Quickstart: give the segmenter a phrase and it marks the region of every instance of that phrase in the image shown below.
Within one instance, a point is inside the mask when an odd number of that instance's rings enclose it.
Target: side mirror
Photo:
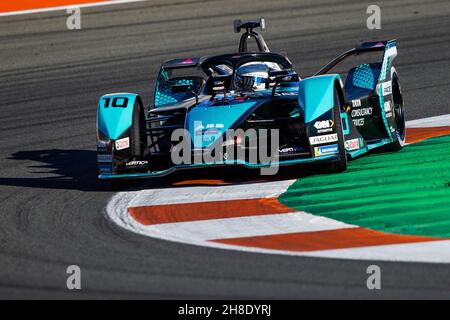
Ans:
[[[282,70],[278,71],[269,71],[268,76],[268,82],[269,86],[273,86],[282,81],[290,76],[289,71],[285,70]]]
[[[266,85],[267,88],[272,88],[272,95],[274,95],[277,88],[281,83],[285,82],[298,81],[298,75],[294,73],[290,70],[286,70],[274,71],[269,71],[267,80]]]

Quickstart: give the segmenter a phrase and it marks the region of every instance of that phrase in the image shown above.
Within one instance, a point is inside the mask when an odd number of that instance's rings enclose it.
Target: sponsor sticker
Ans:
[[[359,139],[353,139],[345,141],[345,149],[349,151],[355,150],[360,148],[360,146]]]
[[[397,56],[397,48],[396,46],[392,46],[394,47],[390,47],[386,52],[386,55],[392,58],[393,57]]]
[[[142,160],[143,161],[139,161],[135,160],[137,161],[131,161],[126,163],[127,168],[129,166],[144,166],[148,164],[148,161]]]
[[[99,172],[102,173],[107,174],[112,173],[112,169],[111,166],[99,166]]]
[[[392,101],[388,100],[384,102],[384,106],[385,112],[390,112],[392,109],[391,102]]]
[[[310,137],[309,139],[311,145],[326,144],[324,143],[334,142],[338,141],[337,133],[333,134],[326,135]]]
[[[351,115],[353,118],[358,117],[360,117],[372,115],[373,109],[372,107],[368,107],[370,108],[366,108],[356,109],[352,110]]]
[[[382,83],[382,90],[383,96],[384,96],[388,95],[392,93],[392,81],[389,81]]]
[[[106,154],[100,154],[98,155],[97,156],[97,161],[100,162],[112,162],[112,155],[108,154],[104,155]]]
[[[361,107],[361,100],[359,99],[355,100],[352,100],[352,106],[355,107]]]
[[[116,150],[121,150],[126,149],[130,147],[129,137],[127,137],[122,139],[116,140],[115,144]]]
[[[108,146],[108,142],[103,140],[98,140],[97,144],[97,148],[107,148]]]
[[[332,131],[332,129],[334,125],[334,121],[332,120],[325,120],[321,121],[317,121],[314,123],[314,127],[316,128],[318,133],[327,132]]]
[[[365,119],[364,118],[360,118],[358,119],[354,119],[352,120],[354,125],[357,127],[364,126],[365,122]]]
[[[338,153],[339,149],[337,144],[333,144],[335,145],[329,145],[325,146],[317,147],[314,148],[314,153],[316,157],[319,156],[334,154]]]
[[[282,154],[291,154],[301,152],[303,149],[299,147],[288,147],[280,149],[279,148],[279,153]]]

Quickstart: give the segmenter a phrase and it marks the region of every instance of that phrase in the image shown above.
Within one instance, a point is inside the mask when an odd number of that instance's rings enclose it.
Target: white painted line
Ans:
[[[431,127],[450,126],[450,114],[445,114],[447,115],[444,115],[415,120],[409,121],[406,122],[406,127],[409,128],[418,128]]]
[[[146,226],[145,231],[149,234],[164,236],[172,238],[176,238],[189,239],[194,242],[199,241],[209,241],[219,239],[223,239],[282,234],[302,232],[307,232],[324,231],[357,227],[328,218],[316,216],[303,212],[294,212],[296,213],[279,214],[245,217],[207,220],[187,222],[169,223]]]
[[[155,189],[145,190],[134,192],[132,200],[128,207],[135,207],[157,205],[187,203],[215,201],[250,199],[265,198],[276,198],[288,188],[296,180],[284,180],[286,181],[265,182],[245,184],[208,186],[193,186]]]
[[[369,260],[374,260],[412,262],[435,263],[450,263],[450,240],[444,240],[440,241],[434,241],[417,243],[401,244],[397,244],[377,246],[346,249],[326,250],[316,252],[304,253],[305,256],[346,259]]]
[[[69,5],[63,6],[44,8],[19,11],[8,12],[0,13],[0,17],[9,16],[20,15],[40,13],[58,11],[66,10],[69,8],[84,8],[100,6],[106,6],[110,5],[123,4],[137,2],[143,2],[149,0],[112,0],[110,1],[89,3]]]

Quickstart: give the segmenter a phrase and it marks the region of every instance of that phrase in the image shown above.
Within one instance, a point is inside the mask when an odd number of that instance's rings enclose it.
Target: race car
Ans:
[[[346,171],[348,161],[377,148],[393,151],[401,149],[405,143],[405,113],[399,77],[393,65],[397,53],[396,40],[364,42],[334,59],[312,76],[301,78],[285,54],[271,52],[258,29],[265,29],[265,19],[254,21],[234,21],[234,31],[241,34],[238,52],[222,55],[173,59],[162,63],[156,82],[153,103],[145,109],[142,98],[135,93],[115,93],[102,96],[98,103],[97,126],[98,130],[97,159],[100,179],[138,178],[163,176],[178,170],[216,166],[239,165],[251,168],[262,168],[309,163],[316,163],[319,169],[329,173]],[[380,60],[358,64],[343,74],[345,83],[339,74],[329,72],[349,56],[377,52],[382,56]],[[255,49],[249,51],[251,44]]]

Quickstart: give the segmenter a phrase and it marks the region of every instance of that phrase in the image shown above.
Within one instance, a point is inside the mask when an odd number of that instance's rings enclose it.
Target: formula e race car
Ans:
[[[393,64],[397,51],[395,40],[365,42],[337,57],[312,76],[302,79],[294,70],[290,61],[285,55],[271,52],[257,28],[264,29],[265,23],[262,18],[258,21],[234,21],[235,33],[242,33],[238,52],[224,55],[169,60],[163,63],[156,82],[153,105],[144,110],[143,102],[139,95],[130,93],[113,93],[101,97],[98,107],[98,156],[99,179],[150,177],[166,175],[176,170],[209,166],[240,165],[251,168],[265,168],[306,163],[317,163],[317,167],[325,172],[341,172],[347,169],[347,161],[380,147],[391,151],[401,149],[405,142],[405,120],[402,94],[399,79]],[[348,57],[378,51],[381,61],[358,64],[343,75],[345,83],[339,74],[330,74],[331,70]],[[258,49],[251,51],[247,49],[251,44]]]

